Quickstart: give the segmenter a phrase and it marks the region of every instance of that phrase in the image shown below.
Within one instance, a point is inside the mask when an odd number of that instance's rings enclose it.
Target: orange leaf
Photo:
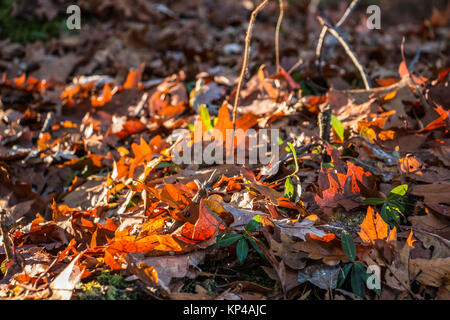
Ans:
[[[398,90],[399,89],[395,90],[387,94],[384,98],[385,101],[392,100],[397,94]]]
[[[49,148],[49,145],[46,143],[51,139],[51,135],[47,132],[42,135],[42,137],[38,140],[38,144],[39,150],[43,150]]]
[[[378,138],[383,141],[389,140],[393,140],[395,136],[395,131],[391,130],[384,130],[378,133]]]
[[[430,123],[423,129],[418,132],[428,131],[431,131],[438,128],[442,127],[446,127],[448,123],[447,120],[449,116],[449,111],[444,110],[440,105],[437,105],[437,108],[435,108],[436,112],[438,112],[440,116],[440,117]]]
[[[101,96],[99,97],[96,96],[92,97],[91,102],[92,106],[97,107],[103,106],[104,105],[112,99],[113,94],[109,84],[105,84],[103,91]]]
[[[385,87],[390,86],[398,82],[398,79],[396,78],[385,78],[383,79],[377,79],[376,81],[380,86]]]
[[[419,171],[422,164],[413,156],[407,156],[403,158],[401,158],[399,159],[400,167],[401,171],[405,173],[413,173]]]
[[[332,233],[325,234],[324,236],[320,237],[319,237],[312,233],[309,234],[311,238],[317,240],[325,242],[329,242],[335,239],[335,235]]]
[[[412,229],[407,239],[407,243],[411,248],[415,248],[413,244],[416,240],[414,240],[412,239],[413,235],[413,232]]]
[[[278,97],[278,90],[272,86],[272,84],[265,79],[264,68],[264,66],[261,66],[257,73],[259,81],[260,81],[264,88],[267,92],[269,96],[269,97],[274,99]]]
[[[367,214],[361,226],[361,231],[358,233],[364,243],[370,243],[374,244],[375,240],[379,239],[396,240],[396,228],[389,232],[389,228],[387,224],[381,217],[379,214],[374,212],[373,208],[369,206],[367,212]]]
[[[149,279],[155,283],[158,283],[158,276],[156,268],[152,266],[150,266],[144,263],[139,263],[138,267],[148,278]]]
[[[191,202],[187,196],[186,192],[176,187],[175,185],[171,184],[166,184],[162,189],[160,192],[159,197],[160,200],[167,203],[171,207],[177,209],[182,209],[184,208]]]
[[[124,89],[137,89],[138,87],[139,82],[141,81],[143,72],[145,68],[145,63],[142,63],[137,69],[129,71],[127,78],[123,86]]]
[[[145,124],[138,120],[131,120],[124,123],[123,126],[122,130],[118,132],[114,132],[115,135],[121,139],[123,139],[133,134],[135,134],[144,131],[146,128]]]
[[[173,235],[177,238],[185,242],[195,244],[214,237],[219,229],[224,229],[224,226],[222,220],[210,210],[202,198],[199,205],[199,217],[195,225],[187,222],[179,229],[175,231]]]

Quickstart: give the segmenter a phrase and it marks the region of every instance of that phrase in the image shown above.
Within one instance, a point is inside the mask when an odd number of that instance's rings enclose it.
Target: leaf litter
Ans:
[[[447,54],[448,19],[435,8],[424,21],[387,23],[385,31],[370,31],[356,13],[340,27],[348,35],[338,41],[347,49],[335,48],[328,40],[340,35],[332,25],[319,19],[330,34],[325,38],[321,65],[317,69],[314,44],[321,26],[308,2],[281,2],[286,12],[279,36],[273,28],[278,14],[277,2],[263,1],[255,25],[247,25],[254,3],[234,1],[213,4],[202,0],[151,4],[145,1],[128,2],[111,0],[97,6],[91,1],[79,1],[82,11],[91,14],[90,26],[75,33],[62,32],[56,39],[17,44],[7,37],[1,40],[0,181],[2,234],[0,296],[13,299],[39,299],[126,298],[129,291],[150,299],[441,299],[450,295],[449,115],[449,63]],[[175,129],[190,129],[198,125],[206,138],[214,128],[223,133],[228,129],[280,129],[280,161],[269,165],[175,164],[172,154],[182,140],[171,139]],[[245,48],[246,27],[254,28],[245,79],[238,77]],[[325,15],[336,21],[344,15],[345,7],[334,10],[324,5]],[[370,268],[379,268],[379,288],[369,287]],[[58,12],[63,6],[57,1],[46,1],[42,12]],[[90,284],[108,277],[106,295],[102,286]],[[350,41],[355,52],[349,52],[345,41]],[[19,7],[17,17],[28,14]],[[112,21],[108,12],[115,12],[118,16]],[[236,145],[247,146],[240,137]],[[276,36],[281,40],[273,50]]]

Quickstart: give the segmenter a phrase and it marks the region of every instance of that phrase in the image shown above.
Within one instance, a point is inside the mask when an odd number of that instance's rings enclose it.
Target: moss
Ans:
[[[135,300],[140,298],[140,296],[133,284],[126,282],[122,276],[117,274],[112,274],[108,271],[104,271],[94,280],[78,285],[77,290],[77,295],[80,300]]]
[[[366,215],[362,214],[353,214],[349,216],[342,212],[338,212],[333,216],[329,219],[333,222],[341,222],[345,223],[348,227],[355,228],[361,225]]]
[[[9,38],[14,42],[18,42],[22,43],[31,42],[37,40],[47,40],[52,37],[57,37],[62,30],[66,29],[65,22],[65,16],[61,14],[52,21],[45,19],[37,19],[29,20],[18,17],[12,15],[14,2],[24,1],[26,0],[4,0],[0,2],[0,34]]]

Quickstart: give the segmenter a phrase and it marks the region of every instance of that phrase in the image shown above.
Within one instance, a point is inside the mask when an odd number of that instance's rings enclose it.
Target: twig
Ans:
[[[0,205],[0,230],[3,240],[3,246],[5,250],[6,256],[7,261],[15,260],[14,254],[9,237],[9,229],[6,222],[5,215],[6,214],[2,207]]]
[[[403,286],[410,295],[414,298],[418,300],[424,300],[424,298],[414,293],[406,284],[401,281],[393,271],[385,259],[383,259],[387,268],[395,279],[399,282],[399,284]],[[409,265],[409,260],[408,263]]]
[[[337,29],[331,26],[327,23],[320,17],[317,17],[321,25],[326,27],[331,34],[340,42],[344,49],[347,54],[353,62],[359,71],[365,86],[365,89],[368,90],[371,88],[370,80],[367,73],[366,69],[364,67],[358,59],[355,54],[351,49],[351,48]]]
[[[240,93],[242,86],[245,74],[246,74],[249,57],[250,41],[251,41],[252,33],[253,26],[257,15],[262,8],[267,4],[268,0],[264,0],[252,11],[248,27],[245,39],[244,57],[243,62],[242,68],[238,82],[234,104],[233,109],[233,116],[232,120],[233,124],[233,142],[236,129],[236,118],[237,108],[239,101]]]
[[[276,27],[275,38],[275,44],[276,62],[276,66],[277,72],[280,72],[280,64],[279,45],[279,37],[280,29],[282,21],[283,20],[284,10],[283,6],[284,6],[283,0],[279,0],[279,3],[280,11]]]
[[[289,70],[287,73],[290,75],[292,74],[292,72],[296,70],[299,66],[303,64],[304,61],[301,59],[299,59]]]
[[[323,45],[328,29],[324,26],[321,31],[318,41],[316,49],[316,56],[319,75],[322,75],[321,63],[322,61],[322,53]],[[340,28],[345,22],[359,1],[360,0],[353,0],[349,6],[346,10],[344,14],[334,27],[336,28]]]
[[[327,142],[331,141],[330,140],[331,124],[331,108],[329,104],[328,104],[321,108],[318,118],[319,135],[321,139]]]

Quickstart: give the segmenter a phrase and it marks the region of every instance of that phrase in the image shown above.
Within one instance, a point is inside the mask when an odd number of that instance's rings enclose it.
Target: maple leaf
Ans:
[[[387,223],[381,217],[378,212],[375,213],[374,209],[369,206],[367,212],[366,216],[361,226],[361,231],[358,233],[363,242],[368,243],[375,244],[375,240],[379,239],[384,240],[396,240],[396,229],[395,227],[390,231]]]

